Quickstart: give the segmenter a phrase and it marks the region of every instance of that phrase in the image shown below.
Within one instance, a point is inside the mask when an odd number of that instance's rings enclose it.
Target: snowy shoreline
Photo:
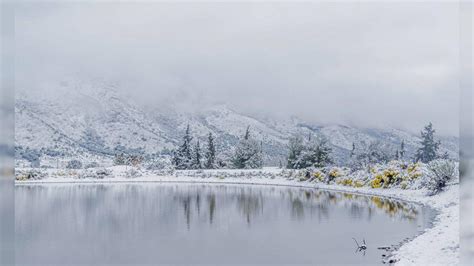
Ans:
[[[122,184],[145,183],[192,183],[225,184],[260,185],[285,186],[293,187],[310,188],[372,196],[377,196],[410,202],[425,205],[435,210],[436,214],[430,227],[426,228],[423,233],[415,236],[408,241],[401,243],[385,260],[395,260],[397,265],[459,265],[459,185],[455,184],[448,186],[445,191],[433,196],[426,196],[426,190],[405,190],[397,188],[377,189],[366,187],[355,188],[336,184],[311,183],[305,181],[289,180],[278,174],[272,177],[228,177],[224,178],[212,177],[172,176],[145,175],[140,177],[132,178],[120,177],[100,179],[81,179],[62,177],[37,180],[16,181],[14,185],[39,185],[96,184]],[[273,174],[278,171],[267,171]]]

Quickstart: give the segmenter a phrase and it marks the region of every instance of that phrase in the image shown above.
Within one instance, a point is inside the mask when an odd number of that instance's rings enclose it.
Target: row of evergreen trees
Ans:
[[[420,162],[427,163],[438,158],[448,159],[448,155],[446,152],[442,154],[439,153],[440,141],[435,141],[435,130],[430,122],[421,132],[421,139],[420,146],[417,150],[413,158],[407,158],[406,149],[404,140],[402,140],[399,148],[395,149],[388,144],[380,141],[365,142],[361,142],[357,144],[353,143],[350,155],[349,166],[353,168],[362,168],[369,165],[377,163],[385,163],[394,160],[412,160],[416,162]],[[332,149],[330,147],[327,139],[323,137],[314,138],[310,135],[306,140],[299,136],[295,136],[289,140],[289,151],[287,165],[287,169],[299,169],[311,167],[324,167],[333,163],[331,156]]]
[[[176,169],[212,169],[217,168],[216,161],[216,150],[214,140],[214,136],[210,132],[207,140],[207,145],[206,150],[204,156],[202,156],[201,145],[199,139],[192,147],[192,142],[193,138],[191,135],[190,127],[188,124],[185,134],[183,138],[183,142],[178,149],[173,152],[172,162]]]
[[[435,130],[433,127],[432,123],[428,123],[420,133],[421,137],[420,145],[413,157],[408,158],[406,153],[405,142],[402,140],[400,147],[393,152],[394,148],[379,141],[375,141],[367,144],[363,142],[358,145],[357,149],[354,143],[351,153],[351,160],[355,161],[361,164],[385,163],[391,160],[410,160],[416,162],[420,162],[427,163],[436,159],[448,159],[448,155],[446,151],[444,154],[439,153],[439,149],[441,142],[435,140]]]
[[[201,149],[200,141],[198,139],[193,146],[191,132],[188,124],[182,143],[177,150],[174,151],[172,162],[176,169],[212,169],[219,168],[223,166],[232,167],[238,169],[246,169],[261,168],[263,165],[263,156],[262,143],[252,138],[249,126],[246,131],[233,150],[233,155],[227,158],[228,163],[217,162],[215,140],[213,135],[210,132],[207,139],[207,143],[204,153]],[[310,134],[306,139],[301,136],[295,136],[290,139],[288,146],[289,150],[286,168],[291,169],[299,169],[311,167],[324,167],[334,163],[331,155],[332,151],[328,139],[323,136],[314,137]],[[404,140],[402,140],[399,148],[395,149],[391,146],[380,141],[353,143],[349,163],[351,167],[358,168],[377,163],[385,163],[391,160],[407,160],[407,153]],[[447,153],[439,154],[440,141],[435,141],[435,131],[431,122],[421,132],[421,139],[420,146],[412,159],[416,162],[419,161],[426,163],[439,158],[443,158],[447,159]]]
[[[262,145],[252,138],[250,132],[250,127],[248,127],[243,138],[238,143],[231,158],[227,158],[229,162],[218,161],[216,151],[215,140],[213,134],[209,133],[205,150],[203,155],[199,139],[193,145],[192,142],[193,138],[191,134],[190,126],[188,125],[186,129],[182,144],[173,153],[172,162],[175,168],[180,170],[187,169],[213,169],[220,168],[224,166],[230,166],[239,169],[244,169],[261,168],[263,165],[263,158]]]

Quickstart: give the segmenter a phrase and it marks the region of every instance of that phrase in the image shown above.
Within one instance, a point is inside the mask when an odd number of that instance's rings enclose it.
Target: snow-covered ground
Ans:
[[[246,184],[292,186],[314,188],[388,197],[423,204],[431,207],[438,212],[431,227],[426,229],[424,233],[405,243],[397,250],[393,252],[391,257],[386,260],[395,260],[397,265],[458,265],[460,256],[459,245],[459,186],[457,182],[451,184],[442,192],[433,196],[427,196],[427,190],[423,189],[412,190],[397,188],[385,188],[357,187],[301,181],[297,178],[288,179],[279,168],[265,168],[261,170],[200,170],[176,171],[168,173],[161,171],[135,171],[134,167],[116,166],[105,169],[109,172],[106,177],[102,179],[84,177],[78,178],[82,174],[71,170],[47,169],[43,178],[34,180],[16,181],[17,185],[29,184],[92,183],[146,182],[182,182]]]

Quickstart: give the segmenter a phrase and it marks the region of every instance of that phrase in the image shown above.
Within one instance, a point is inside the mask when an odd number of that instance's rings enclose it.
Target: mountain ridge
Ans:
[[[237,112],[222,103],[194,112],[183,112],[170,108],[165,112],[144,109],[119,94],[114,86],[101,83],[93,85],[86,83],[61,83],[59,91],[51,97],[43,96],[31,97],[21,92],[17,94],[15,105],[15,142],[17,149],[35,151],[41,154],[59,154],[64,157],[111,156],[118,151],[140,151],[146,154],[168,153],[180,143],[186,127],[189,124],[195,137],[204,143],[209,132],[214,133],[220,152],[229,153],[244,133],[247,126],[250,126],[253,137],[262,142],[265,156],[264,160],[266,165],[277,165],[281,162],[284,163],[287,152],[287,144],[290,137],[296,134],[306,135],[310,134],[323,135],[327,137],[333,149],[333,156],[339,164],[347,161],[353,143],[366,142],[378,140],[398,148],[404,139],[408,156],[412,156],[420,139],[412,133],[398,129],[359,128],[340,124],[317,124],[305,122],[294,117],[287,119],[257,118]],[[451,158],[458,159],[458,137],[439,137],[442,143],[441,152],[447,152]],[[17,159],[24,157],[19,153]]]

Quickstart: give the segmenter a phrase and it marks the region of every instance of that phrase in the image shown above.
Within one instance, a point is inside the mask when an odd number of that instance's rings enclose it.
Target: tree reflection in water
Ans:
[[[394,218],[414,220],[418,216],[418,205],[395,200],[319,190],[293,188],[232,185],[171,185],[84,185],[52,187],[44,186],[24,186],[18,188],[28,193],[18,193],[17,205],[29,204],[28,208],[19,208],[18,216],[40,217],[44,215],[53,216],[65,211],[74,213],[75,221],[79,227],[87,224],[89,220],[105,225],[116,224],[117,226],[124,225],[122,221],[123,216],[128,216],[132,227],[143,226],[139,224],[133,224],[133,221],[145,221],[141,219],[134,219],[146,215],[152,215],[157,220],[171,221],[180,218],[175,215],[177,210],[182,210],[185,225],[188,230],[192,230],[193,220],[199,221],[203,219],[207,220],[209,225],[213,225],[215,219],[224,219],[228,208],[237,208],[237,212],[245,223],[250,226],[254,220],[260,217],[278,217],[279,210],[288,209],[292,219],[303,220],[307,214],[312,217],[316,216],[320,222],[328,219],[336,206],[347,211],[347,215],[354,219],[371,219],[374,211],[382,211]],[[278,198],[282,200],[275,205],[276,200],[266,205],[263,199]],[[108,214],[98,213],[106,205]],[[205,207],[203,210],[201,199],[205,199]],[[41,225],[41,219],[32,224]],[[27,215],[21,211],[34,212]],[[20,220],[17,226],[23,225]],[[35,211],[43,214],[35,215]]]
[[[210,194],[212,195],[207,195],[208,202],[209,208],[209,224],[211,224],[212,226],[214,215],[216,204],[216,199],[214,194]]]
[[[248,225],[250,226],[253,217],[255,217],[263,213],[263,199],[261,191],[257,192],[253,191],[249,186],[245,188],[241,188],[237,196],[237,207],[240,212],[245,219]]]
[[[75,262],[86,265],[95,264],[168,264],[178,259],[182,264],[196,263],[221,265],[230,260],[243,264],[258,262],[262,264],[307,264],[316,265],[331,262],[335,264],[373,264],[381,259],[374,251],[369,253],[363,259],[353,256],[353,244],[350,237],[359,232],[369,241],[373,245],[385,245],[388,238],[394,243],[415,234],[425,217],[420,206],[388,199],[302,188],[245,185],[149,183],[145,184],[58,184],[26,186],[17,186],[15,192],[15,257],[19,264],[29,264],[60,265]],[[292,248],[288,249],[289,242]]]

